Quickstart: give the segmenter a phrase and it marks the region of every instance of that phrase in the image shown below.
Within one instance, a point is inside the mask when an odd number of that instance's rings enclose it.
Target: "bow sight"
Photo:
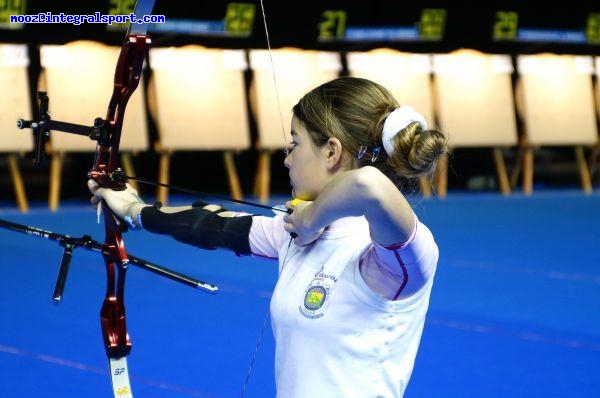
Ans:
[[[45,160],[46,156],[45,145],[50,136],[50,131],[52,130],[87,136],[92,140],[98,141],[98,143],[105,145],[109,142],[110,135],[109,124],[103,118],[95,118],[93,126],[88,126],[65,122],[52,120],[48,112],[49,106],[49,97],[45,91],[38,92],[39,109],[37,121],[28,121],[21,119],[16,120],[18,129],[32,128],[35,144],[33,156],[35,165],[39,165]]]

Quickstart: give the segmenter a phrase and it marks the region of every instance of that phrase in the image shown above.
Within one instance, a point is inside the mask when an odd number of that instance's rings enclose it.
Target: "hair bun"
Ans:
[[[406,177],[417,177],[434,173],[439,158],[447,152],[447,138],[440,131],[433,129],[427,130],[423,130],[418,123],[412,123],[406,128],[402,134],[396,136],[395,142],[394,151],[388,162],[396,174]]]

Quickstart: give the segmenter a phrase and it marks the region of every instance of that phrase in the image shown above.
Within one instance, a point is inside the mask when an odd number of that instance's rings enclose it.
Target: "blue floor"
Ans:
[[[423,339],[406,397],[600,397],[600,193],[586,195],[573,191],[535,193],[532,197],[450,193],[446,199],[412,199],[417,213],[435,234],[441,254]],[[270,294],[277,278],[275,263],[237,256],[223,251],[202,251],[144,231],[126,234],[125,240],[129,253],[219,286],[219,294],[209,295],[135,267],[128,269],[126,301],[128,326],[133,348],[128,358],[134,396],[147,398],[170,397],[240,398],[267,311]],[[0,303],[2,310],[0,333],[0,397],[108,397],[112,395],[98,316],[105,292],[104,263],[98,253],[75,249],[62,304],[55,306],[51,301],[62,250],[55,242],[0,229],[2,251],[0,267]],[[95,223],[95,211],[81,203],[64,205],[57,214],[36,206],[26,215],[4,207],[0,212],[2,219],[76,236],[89,234],[102,241],[103,227]],[[274,397],[273,368],[274,339],[267,324],[244,397]]]

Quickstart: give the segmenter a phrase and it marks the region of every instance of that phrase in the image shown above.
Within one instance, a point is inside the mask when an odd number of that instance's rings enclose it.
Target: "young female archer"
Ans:
[[[291,214],[272,217],[233,213],[213,204],[197,203],[188,207],[160,207],[145,204],[131,187],[121,191],[100,188],[93,181],[89,182],[93,204],[103,199],[115,213],[134,227],[172,236],[179,241],[206,249],[227,248],[239,254],[279,260],[279,275],[270,304],[273,331],[276,344],[275,363],[277,396],[288,398],[304,398],[312,396],[348,397],[402,397],[410,378],[421,337],[438,259],[438,248],[430,231],[418,218],[399,188],[401,179],[420,177],[434,172],[439,156],[447,152],[447,139],[441,132],[428,128],[424,117],[408,106],[400,106],[387,89],[365,78],[341,77],[317,87],[305,95],[293,108],[291,131],[292,140],[284,162],[289,171],[293,197],[302,200],[286,202]]]

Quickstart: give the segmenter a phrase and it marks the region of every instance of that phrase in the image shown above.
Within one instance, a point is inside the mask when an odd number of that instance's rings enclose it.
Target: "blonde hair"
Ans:
[[[371,163],[371,156],[362,157],[359,161],[360,166],[373,165],[387,174],[407,178],[412,178],[431,174],[435,171],[439,157],[447,151],[447,138],[439,131],[435,129],[423,130],[419,122],[413,122],[396,134],[394,141],[394,151],[390,157],[382,148],[382,130],[386,118],[399,104],[389,90],[374,82],[366,79],[353,77],[340,77],[319,86],[304,95],[293,108],[294,115],[306,128],[314,144],[318,146],[324,145],[329,138],[336,138],[341,142],[343,149],[353,156],[357,156],[362,147],[366,147],[370,151],[380,147],[379,156],[375,162]]]

